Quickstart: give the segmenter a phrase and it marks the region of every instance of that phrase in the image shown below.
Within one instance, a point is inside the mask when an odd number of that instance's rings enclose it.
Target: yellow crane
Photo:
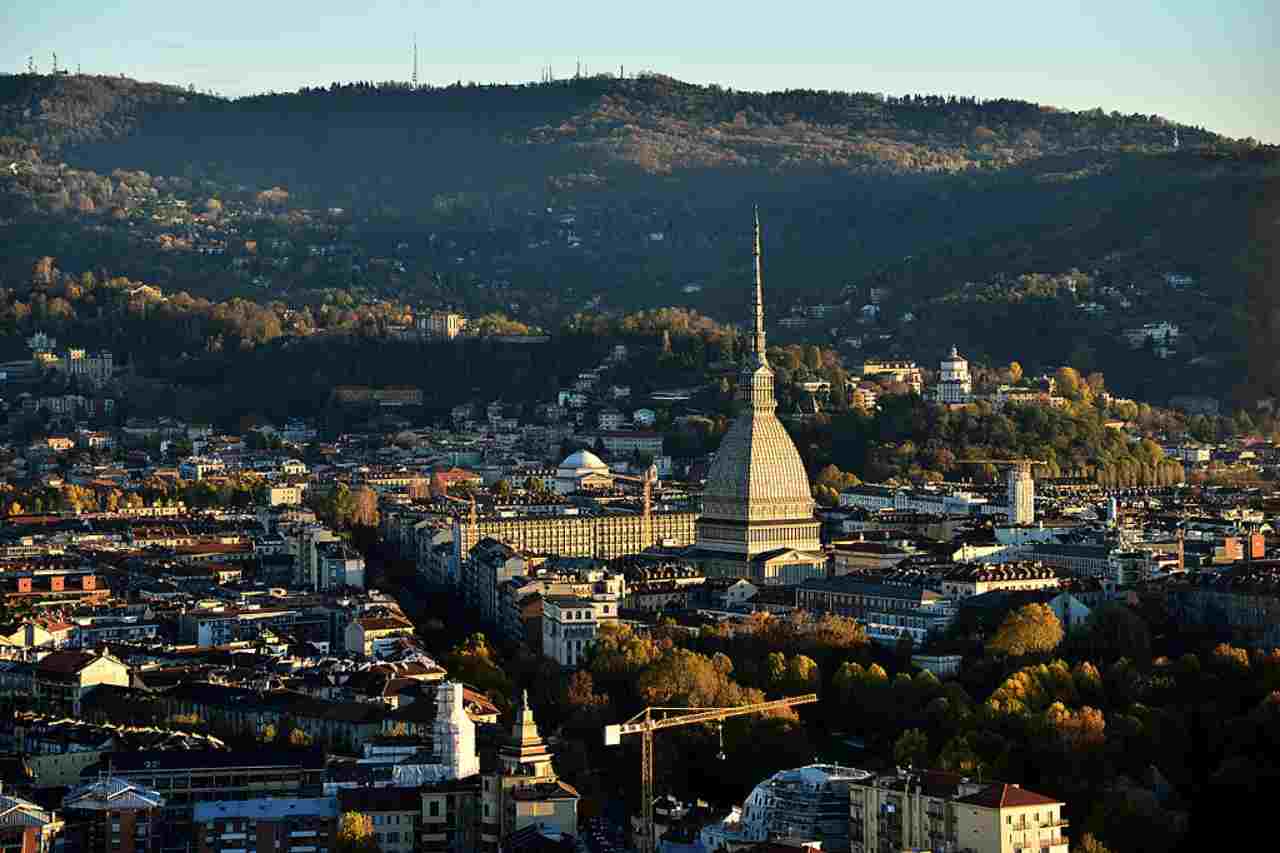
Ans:
[[[435,496],[441,497],[448,501],[463,505],[468,507],[468,529],[474,544],[479,541],[478,530],[478,516],[476,500],[474,494],[470,494],[467,499],[456,497],[448,494],[447,490]]]
[[[652,489],[658,478],[656,466],[651,464],[645,471],[642,476],[637,476],[613,473],[614,479],[636,483],[642,485],[642,537],[646,547],[650,547],[653,543],[652,538],[652,521],[651,517]]]
[[[605,745],[618,745],[624,735],[640,735],[642,744],[641,767],[642,836],[638,853],[653,853],[656,847],[654,832],[654,764],[653,735],[657,730],[720,721],[733,717],[779,710],[817,702],[819,696],[811,694],[734,707],[704,708],[670,707],[648,707],[623,723],[606,726],[604,733]]]

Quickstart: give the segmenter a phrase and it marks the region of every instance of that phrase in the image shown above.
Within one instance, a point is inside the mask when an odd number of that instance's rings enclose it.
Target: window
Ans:
[[[434,817],[438,817],[440,812],[440,803],[436,800],[432,800],[429,805],[429,816]]]

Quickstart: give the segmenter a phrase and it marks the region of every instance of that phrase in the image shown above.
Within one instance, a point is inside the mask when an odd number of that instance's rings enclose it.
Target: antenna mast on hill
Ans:
[[[416,31],[413,36],[413,60],[412,83],[413,87],[417,88],[419,79],[418,70],[418,48],[416,35]]]

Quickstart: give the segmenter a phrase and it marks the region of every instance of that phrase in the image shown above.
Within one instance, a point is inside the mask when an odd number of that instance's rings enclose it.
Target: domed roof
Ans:
[[[583,470],[581,469],[608,471],[608,466],[595,454],[587,450],[579,450],[566,458],[560,465],[559,469]]]
[[[812,518],[814,504],[806,471],[793,441],[772,411],[745,411],[735,419],[726,433],[708,474],[703,499],[704,517],[742,521],[786,521]]]

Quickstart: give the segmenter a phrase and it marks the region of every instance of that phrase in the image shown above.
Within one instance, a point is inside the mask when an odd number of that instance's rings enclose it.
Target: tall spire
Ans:
[[[754,295],[754,325],[753,350],[756,355],[758,364],[766,364],[766,341],[765,337],[762,274],[761,241],[761,228],[759,218],[758,205],[754,209],[754,222],[753,255],[755,284]]]

